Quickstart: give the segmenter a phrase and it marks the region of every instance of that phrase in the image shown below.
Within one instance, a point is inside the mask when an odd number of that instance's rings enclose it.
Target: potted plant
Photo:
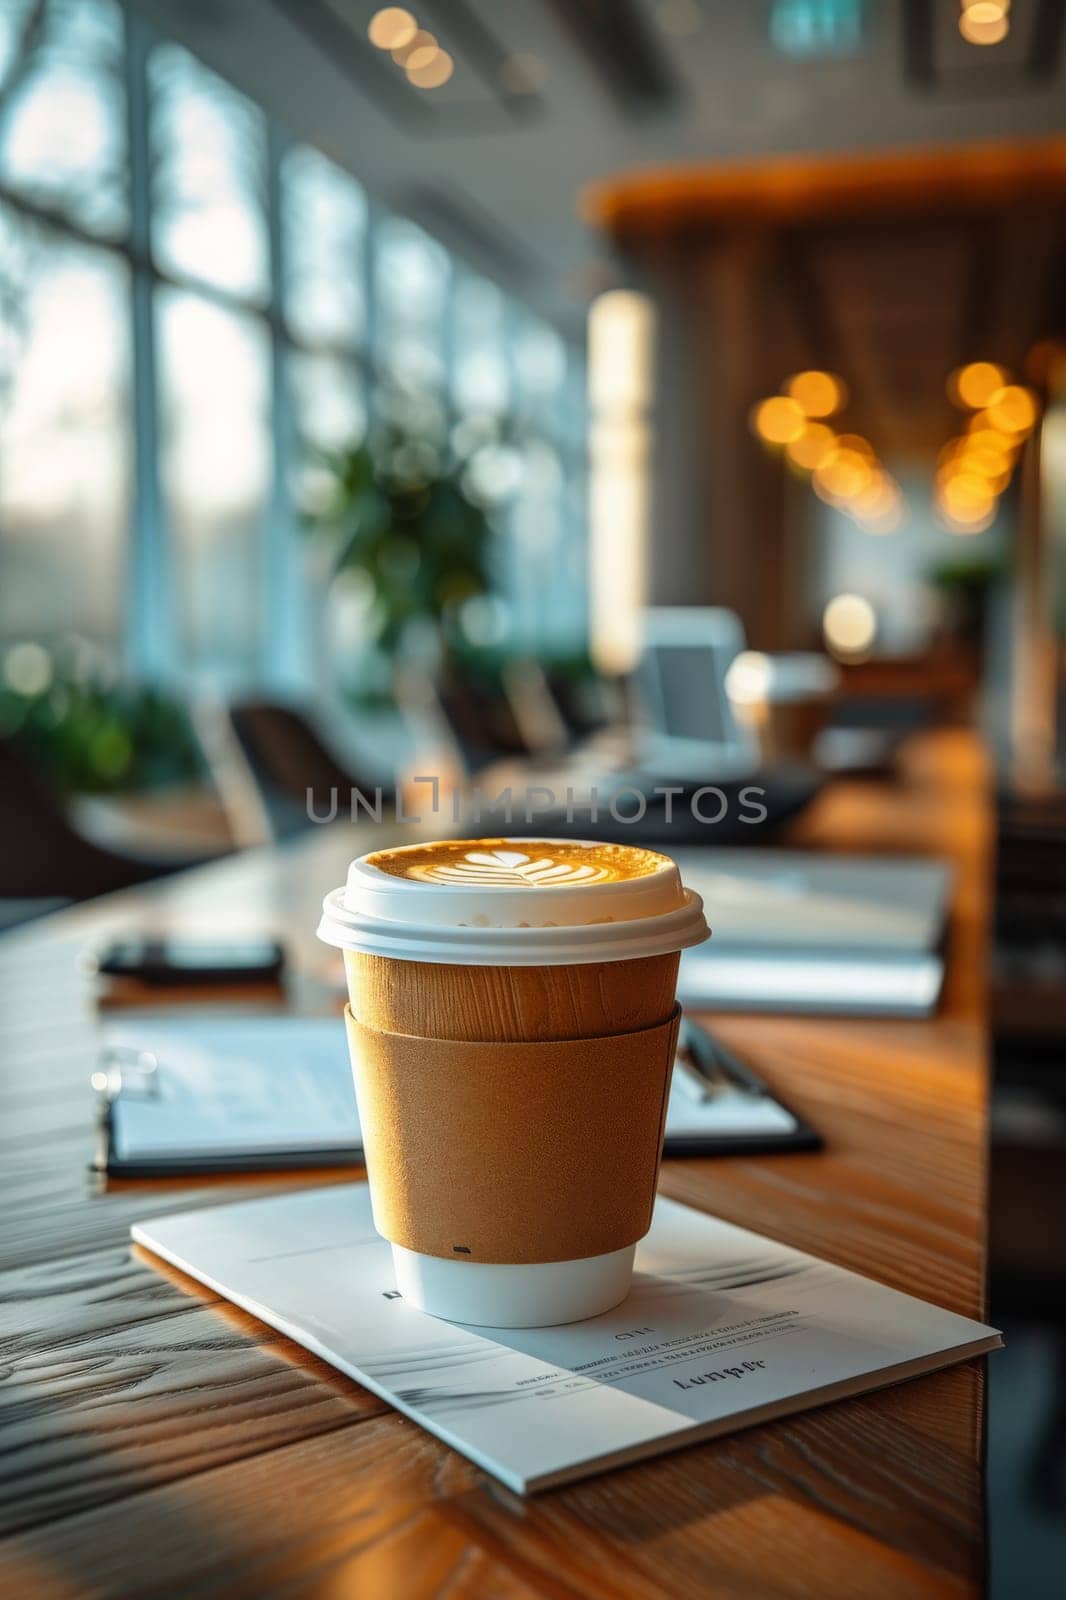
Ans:
[[[400,659],[418,658],[436,673],[454,669],[469,645],[470,602],[490,599],[492,589],[490,509],[495,499],[486,465],[505,448],[494,426],[461,425],[449,439],[439,418],[417,422],[402,413],[385,419],[369,436],[345,449],[319,455],[318,491],[305,516],[316,538],[327,544],[333,580],[339,579],[358,597],[364,644],[378,662],[379,687],[388,695],[395,666]]]

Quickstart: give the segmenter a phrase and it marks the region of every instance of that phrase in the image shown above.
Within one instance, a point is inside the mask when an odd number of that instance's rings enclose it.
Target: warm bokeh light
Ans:
[[[369,23],[368,34],[370,41],[379,49],[391,51],[403,48],[413,39],[417,29],[416,20],[410,12],[400,7],[387,7],[376,12]]]
[[[1013,463],[1013,455],[1002,435],[984,426],[976,432],[950,441],[940,452],[936,477],[936,508],[944,525],[955,533],[974,533],[988,527],[994,518],[998,497],[1009,484]]]
[[[1006,384],[1008,375],[1002,367],[988,361],[976,361],[968,364],[953,372],[949,380],[948,388],[949,396],[955,403],[975,411],[985,407],[994,393]]]
[[[592,302],[588,319],[588,388],[592,423],[589,440],[590,491],[589,495],[591,644],[594,659],[602,672],[630,672],[639,656],[642,619],[647,600],[650,432],[646,415],[651,396],[655,331],[653,304],[645,295],[629,290],[608,290]]]
[[[859,434],[843,433],[838,436],[837,442],[838,448],[853,451],[869,462],[876,462],[876,453],[869,441]]]
[[[1037,401],[1031,391],[1019,385],[1007,385],[994,392],[987,404],[987,417],[994,427],[1012,434],[1026,434],[1032,430],[1038,415]]]
[[[960,0],[961,9],[969,12],[976,22],[992,21],[999,16],[1007,14],[1011,11],[1011,0]]]
[[[941,502],[937,507],[942,524],[950,531],[956,533],[978,533],[990,527],[995,517],[995,506],[980,508],[973,507],[955,510]]]
[[[959,30],[963,38],[969,43],[980,46],[990,46],[1000,43],[1009,33],[1008,0],[973,0],[968,4],[963,0],[963,7],[959,19]]]
[[[874,469],[866,455],[851,447],[842,447],[840,441],[814,473],[815,489],[820,489],[826,497],[847,501],[861,494],[871,486],[874,476]]]
[[[846,387],[841,380],[829,372],[813,369],[797,373],[786,382],[785,389],[787,395],[796,402],[804,413],[810,418],[823,418],[834,414],[845,405],[847,397]]]
[[[859,434],[836,434],[832,427],[811,418],[838,410],[847,401],[846,385],[831,373],[810,368],[785,380],[784,393],[762,400],[751,412],[751,427],[768,446],[783,447],[790,466],[800,472],[811,474],[811,486],[820,499],[854,519],[864,531],[878,534],[889,533],[901,525],[907,507],[898,485],[880,462],[871,443]]]
[[[654,311],[648,297],[636,291],[619,289],[606,291],[593,301],[588,313],[588,360],[590,405],[598,415],[627,415],[646,406],[651,399],[654,330]]]
[[[433,53],[426,64],[418,67],[408,63],[406,70],[407,78],[416,88],[429,89],[440,87],[452,77],[454,70],[454,61],[450,54],[438,48]]]
[[[899,511],[899,492],[893,481],[884,472],[878,472],[865,489],[852,499],[850,510],[864,522],[876,527],[876,531],[889,531],[887,524],[891,516]]]
[[[726,677],[726,690],[730,700],[736,705],[749,706],[761,704],[768,696],[772,675],[772,665],[769,657],[763,653],[754,651],[743,651],[738,654],[730,665]]]
[[[989,449],[1001,454],[1012,466],[1021,442],[1019,436],[993,426],[986,412],[980,412],[971,422],[966,436],[958,442],[960,449]]]
[[[440,46],[434,37],[432,44],[421,44],[407,51],[404,58],[404,65],[408,73],[415,72],[430,65],[441,52]]]
[[[968,442],[957,454],[967,467],[982,474],[991,479],[996,479],[1009,474],[1013,463],[1011,454],[1002,447],[998,448],[990,444]]]
[[[957,405],[972,412],[963,435],[948,440],[937,456],[935,506],[942,524],[954,533],[975,533],[990,526],[995,517],[998,497],[1007,489],[1022,442],[1035,425],[1041,411],[1034,391],[1010,382],[1006,369],[992,362],[978,360],[954,371],[948,381],[948,393]]]
[[[825,608],[822,621],[824,638],[828,648],[839,660],[860,660],[868,653],[876,634],[876,615],[870,602],[861,596],[850,593],[842,593],[830,600]]]
[[[1011,473],[1006,470],[995,473],[984,470],[974,462],[972,469],[975,473],[979,472],[986,483],[991,494],[997,498],[1005,491],[1009,484]],[[971,463],[967,462],[968,468]]]
[[[406,67],[408,63],[419,51],[430,49],[436,51],[439,47],[435,35],[425,29],[418,29],[402,43],[391,48],[392,59],[399,65]]]
[[[764,400],[756,406],[753,415],[753,427],[762,439],[771,444],[786,445],[799,438],[807,426],[807,419],[801,407],[792,398],[778,395]]]
[[[983,516],[993,509],[995,496],[985,479],[975,473],[959,472],[949,477],[938,486],[942,504],[953,516],[965,518],[969,515]]]
[[[995,517],[995,507],[981,513],[974,512],[963,515],[955,515],[949,512],[946,507],[940,506],[941,521],[950,533],[961,535],[979,534],[990,527]]]
[[[836,437],[832,429],[824,423],[810,422],[797,437],[788,442],[786,449],[787,456],[794,465],[805,471],[815,471],[834,449]]]

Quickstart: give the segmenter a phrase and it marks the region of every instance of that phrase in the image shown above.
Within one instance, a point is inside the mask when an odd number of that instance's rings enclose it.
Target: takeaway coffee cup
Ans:
[[[675,992],[680,951],[708,937],[701,903],[668,857],[637,847],[581,841],[488,839],[434,842],[372,853],[351,863],[346,885],[326,896],[318,935],[344,952],[349,998],[346,1017],[375,1226],[392,1247],[398,1286],[407,1302],[432,1315],[485,1326],[545,1326],[600,1314],[626,1297],[636,1244],[651,1224],[678,1020]]]

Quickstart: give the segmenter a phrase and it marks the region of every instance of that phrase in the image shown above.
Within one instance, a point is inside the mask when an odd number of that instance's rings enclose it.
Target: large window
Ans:
[[[0,627],[6,639],[51,636],[69,627],[101,643],[116,640],[121,632],[125,543],[131,503],[130,440],[129,271],[123,258],[27,220],[0,202],[0,281],[4,326],[0,358]]]
[[[116,5],[95,0],[0,0],[0,185],[30,204],[59,213],[90,233],[116,237],[128,226],[129,213],[124,76],[124,36],[122,14]]]
[[[453,257],[414,223],[376,208],[352,177],[315,150],[292,142],[242,95],[111,0],[0,0],[0,646],[30,637],[47,643],[71,632],[90,639],[135,674],[189,677],[231,687],[263,681],[308,682],[328,671],[329,570],[300,525],[324,457],[360,440],[375,421],[394,415],[462,443],[473,489],[492,510],[499,604],[488,614],[519,648],[574,649],[584,641],[586,603],[580,357],[556,332]],[[357,646],[359,610],[340,595],[346,652]]]
[[[270,298],[271,280],[264,198],[267,157],[265,119],[258,110],[178,47],[163,44],[150,52],[148,64],[152,231],[155,261],[162,273],[191,280],[263,305]]]

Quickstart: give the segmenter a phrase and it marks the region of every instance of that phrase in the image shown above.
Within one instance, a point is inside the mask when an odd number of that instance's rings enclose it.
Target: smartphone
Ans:
[[[278,983],[284,970],[285,955],[283,946],[276,940],[255,938],[223,940],[142,937],[135,936],[115,941],[96,955],[93,965],[98,974],[110,978],[129,980],[148,986],[170,988],[184,986],[261,984]]]

